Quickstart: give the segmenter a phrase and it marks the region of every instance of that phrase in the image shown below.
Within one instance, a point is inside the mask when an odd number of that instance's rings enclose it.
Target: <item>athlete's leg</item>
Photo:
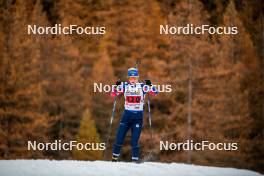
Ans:
[[[116,139],[113,149],[113,159],[116,160],[117,160],[120,154],[121,149],[127,132],[130,127],[129,125],[128,116],[128,115],[125,110],[122,117],[122,118],[120,122],[120,123],[116,137]]]
[[[139,146],[138,141],[140,137],[141,132],[143,123],[143,119],[135,119],[132,125],[131,130],[132,134],[131,135],[131,139],[132,155],[132,161],[138,161],[139,159]]]

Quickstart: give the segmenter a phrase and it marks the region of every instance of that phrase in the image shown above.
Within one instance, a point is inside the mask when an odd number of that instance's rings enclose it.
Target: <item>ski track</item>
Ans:
[[[147,162],[139,164],[134,163],[122,162],[93,161],[85,161],[63,160],[59,161],[55,160],[0,160],[0,176],[261,176],[261,174],[253,171],[241,169],[213,167],[193,165],[177,163],[169,163]]]

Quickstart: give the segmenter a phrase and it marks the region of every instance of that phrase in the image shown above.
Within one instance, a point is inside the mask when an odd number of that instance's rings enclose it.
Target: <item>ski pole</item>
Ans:
[[[153,136],[152,123],[151,113],[150,104],[150,98],[148,93],[147,97],[148,95],[148,101],[147,99],[148,105],[148,116],[150,131],[150,136],[151,140],[150,141],[152,142],[151,146],[154,146],[153,140]],[[152,155],[153,150],[152,148],[146,157],[144,157],[143,161],[147,161],[152,159],[153,156]]]
[[[153,136],[152,123],[151,113],[150,104],[150,98],[148,93],[148,113],[149,123],[151,134],[151,141],[153,141]]]
[[[151,114],[150,106],[150,102],[149,93],[148,96],[148,116],[150,129],[152,129],[152,125]],[[152,140],[152,136],[151,134],[151,138]]]
[[[136,63],[136,67],[138,70],[138,65],[142,63],[139,61],[141,60],[137,59]]]
[[[117,96],[115,96],[114,99],[113,107],[112,112],[111,119],[110,117],[110,122],[108,130],[108,133],[106,134],[108,134],[106,142],[106,147],[103,157],[104,161],[106,158],[107,150],[109,143],[109,141],[111,134],[112,125],[115,114],[116,104],[117,100]]]

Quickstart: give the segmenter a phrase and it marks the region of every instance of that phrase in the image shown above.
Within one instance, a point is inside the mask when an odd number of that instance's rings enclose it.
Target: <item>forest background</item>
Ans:
[[[93,93],[93,83],[114,84],[118,78],[125,82],[127,69],[134,66],[137,58],[142,62],[139,68],[142,81],[147,77],[155,84],[172,84],[172,93],[162,93],[151,99],[154,135],[154,140],[150,143],[150,134],[145,112],[145,125],[140,141],[143,155],[154,147],[155,161],[166,162],[190,162],[194,164],[253,169],[264,173],[264,92],[263,88],[264,64],[263,2],[256,0],[249,1],[227,0],[220,1],[206,0],[136,0],[132,1],[76,0],[0,0],[0,159],[36,159],[40,158],[93,160],[102,159],[102,151],[27,151],[27,141],[51,142],[57,139],[64,141],[76,140],[80,142],[105,142],[113,100],[108,93]],[[240,145],[238,151],[192,151],[190,159],[187,151],[159,151],[159,141],[181,142],[191,139],[197,142],[204,140],[215,142],[236,142]],[[159,25],[166,24],[174,26],[184,26],[189,23],[196,25],[208,24],[214,26],[237,26],[239,31],[238,35],[159,35]],[[27,35],[27,24],[35,24],[41,26],[53,26],[54,24],[88,26],[106,26],[106,35]],[[123,107],[123,98],[118,98],[117,111],[110,140],[112,145]],[[130,156],[129,136],[123,149],[122,160],[129,160]]]

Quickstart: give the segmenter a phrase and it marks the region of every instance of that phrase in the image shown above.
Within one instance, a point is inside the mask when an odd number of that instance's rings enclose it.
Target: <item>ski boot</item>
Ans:
[[[138,164],[142,162],[138,159],[132,159],[132,163],[135,163]]]
[[[112,156],[112,162],[117,162],[118,161],[118,157],[116,156]]]

